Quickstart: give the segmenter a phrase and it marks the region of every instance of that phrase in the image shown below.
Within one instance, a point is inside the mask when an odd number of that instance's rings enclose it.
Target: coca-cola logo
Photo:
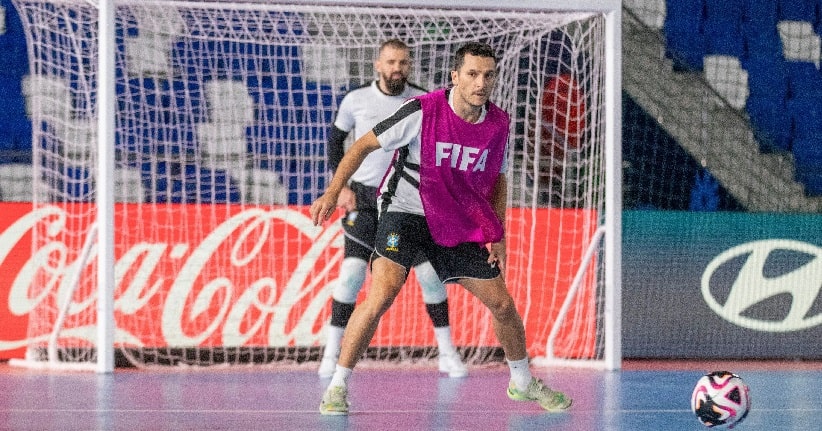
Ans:
[[[318,341],[325,309],[341,255],[342,237],[339,223],[328,223],[322,227],[315,227],[305,212],[289,208],[249,208],[236,211],[223,220],[181,206],[164,221],[166,231],[153,225],[157,237],[148,239],[136,226],[128,226],[129,208],[120,217],[115,269],[114,304],[117,325],[115,339],[117,343],[133,346],[195,346],[210,342],[222,346],[260,345],[285,346]],[[66,225],[71,216],[64,207],[48,206],[29,212],[0,234],[0,263],[5,266],[9,253],[27,236],[34,236],[32,253],[17,271],[5,272],[14,276],[9,292],[8,309],[14,315],[42,316],[70,295],[73,276],[80,270],[86,283],[92,283],[96,248],[92,248],[88,261],[80,262],[78,244],[66,244]],[[95,292],[81,290],[72,294],[63,336],[92,342],[96,336],[94,324]],[[48,333],[36,334],[30,332],[26,339],[0,341],[0,350],[14,349],[47,337]]]
[[[322,345],[324,325],[330,314],[329,299],[343,253],[343,233],[338,219],[319,227],[312,225],[307,206],[271,207],[248,207],[241,205],[156,204],[118,204],[115,211],[114,312],[116,346],[177,347],[230,347],[234,346],[297,347]],[[20,358],[29,345],[44,346],[55,321],[59,305],[69,299],[68,313],[60,334],[62,344],[92,343],[96,338],[96,275],[97,249],[92,246],[88,259],[80,259],[84,235],[95,211],[93,203],[65,203],[33,208],[31,203],[1,202],[0,211],[0,297],[7,298],[6,307],[0,307],[0,359]],[[577,233],[581,231],[594,232],[598,216],[590,210],[541,208],[536,210],[512,208],[508,217],[513,232],[523,231],[525,222],[530,235],[509,237],[509,263],[506,275],[512,295],[518,303],[529,304],[525,314],[528,348],[532,356],[545,355],[547,341],[543,323],[557,320],[558,304],[565,297],[584,252]],[[401,304],[385,313],[371,343],[376,346],[436,346],[433,332],[415,330],[429,320],[418,288],[403,288],[396,301]],[[577,294],[579,301],[567,313],[576,317],[562,324],[558,337],[589,340],[581,343],[561,343],[554,352],[563,357],[590,357],[597,352],[591,332],[595,330],[594,287],[582,287]],[[461,345],[497,346],[490,319],[471,317],[452,327],[453,340]],[[449,289],[449,301],[457,306],[461,316],[486,316],[489,311],[462,288]],[[550,295],[532,299],[533,286],[551,285]],[[562,269],[533,263],[563,261]],[[533,249],[550,251],[536,256],[521,252]],[[77,273],[81,282],[76,292],[71,287]],[[361,295],[367,295],[371,280],[367,277]],[[533,219],[558,221],[533,225]],[[417,283],[413,271],[408,282]]]

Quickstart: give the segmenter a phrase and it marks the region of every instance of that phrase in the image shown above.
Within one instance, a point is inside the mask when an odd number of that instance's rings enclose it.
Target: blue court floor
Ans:
[[[570,412],[559,414],[544,413],[536,404],[510,401],[504,392],[509,378],[506,366],[471,367],[468,378],[452,379],[438,373],[434,367],[416,366],[400,369],[364,364],[355,371],[350,383],[351,415],[325,418],[318,413],[319,400],[329,380],[318,380],[312,363],[281,368],[217,368],[194,370],[119,370],[109,374],[28,370],[0,364],[0,430],[450,430],[593,430],[706,430],[689,411],[689,399],[694,383],[704,372],[730,368],[749,383],[753,407],[748,417],[735,430],[822,430],[822,364],[782,363],[657,363],[626,363],[621,371],[609,372],[581,369],[533,369],[551,387],[568,392],[575,400]]]

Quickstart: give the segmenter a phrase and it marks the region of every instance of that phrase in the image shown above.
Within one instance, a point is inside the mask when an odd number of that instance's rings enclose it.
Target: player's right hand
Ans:
[[[326,193],[317,198],[311,205],[309,212],[310,211],[311,218],[314,225],[317,226],[328,220],[335,210],[337,201],[337,196]]]

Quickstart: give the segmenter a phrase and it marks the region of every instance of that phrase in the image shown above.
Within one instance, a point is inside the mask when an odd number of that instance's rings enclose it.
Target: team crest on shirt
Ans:
[[[399,234],[394,233],[390,233],[387,238],[386,243],[386,251],[398,252],[399,238],[400,240]]]

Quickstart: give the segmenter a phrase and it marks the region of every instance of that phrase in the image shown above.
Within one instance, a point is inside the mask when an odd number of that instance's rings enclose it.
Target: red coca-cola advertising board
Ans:
[[[134,347],[251,346],[285,347],[322,345],[322,327],[330,316],[330,297],[342,256],[342,232],[338,221],[313,227],[306,206],[278,207],[253,207],[237,205],[151,204],[118,204],[116,210],[114,306],[117,344]],[[34,208],[31,203],[0,203],[0,359],[23,357],[26,344],[46,340],[49,320],[57,306],[78,270],[85,286],[74,293],[64,326],[73,339],[90,343],[94,338],[96,247],[91,248],[90,259],[80,260],[83,238],[76,233],[86,230],[89,218],[78,215],[93,213],[93,206],[85,203],[59,204]],[[507,282],[525,320],[530,356],[544,355],[547,336],[581,260],[584,245],[578,245],[580,232],[595,230],[587,224],[596,219],[588,210],[509,209]],[[371,345],[432,346],[436,343],[412,272],[409,283],[383,318]],[[448,285],[454,339],[457,345],[497,346],[488,311],[458,285]],[[594,282],[590,277],[578,294],[583,305],[572,307],[571,314],[587,316],[562,329],[559,336],[577,341],[561,344],[555,354],[572,357],[591,357],[596,319],[594,312]],[[42,323],[30,326],[32,316]],[[532,220],[552,220],[536,224]]]

